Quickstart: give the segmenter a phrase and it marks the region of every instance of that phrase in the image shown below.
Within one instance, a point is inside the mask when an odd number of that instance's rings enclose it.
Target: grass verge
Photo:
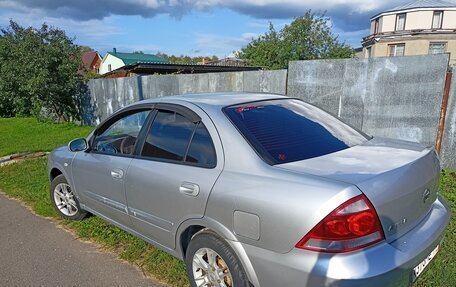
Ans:
[[[101,247],[114,252],[122,259],[140,266],[145,272],[163,282],[176,286],[189,286],[186,276],[184,264],[179,260],[155,248],[146,242],[131,235],[95,216],[90,217],[81,221],[71,221],[63,220],[59,217],[50,204],[49,193],[49,183],[46,172],[47,158],[42,158],[23,161],[12,165],[5,166],[0,168],[0,190],[12,197],[17,198],[26,203],[36,214],[54,219],[67,228],[71,230],[81,239],[92,241],[100,245]]]
[[[36,214],[54,219],[83,239],[93,241],[105,248],[118,254],[120,258],[140,266],[145,272],[162,281],[175,286],[188,286],[184,264],[180,261],[137,238],[109,224],[97,217],[91,217],[79,222],[74,222],[62,220],[51,207],[49,196],[49,183],[46,171],[46,158],[22,161],[16,164],[0,167],[0,189],[10,196],[21,200],[31,207]],[[71,124],[55,124],[41,123],[31,118],[14,118],[8,119],[0,118],[0,156],[16,153],[39,151],[49,151],[57,146],[65,144],[74,138],[87,136],[94,127],[81,127]],[[418,280],[415,285],[420,287],[431,286],[443,287],[456,286],[456,226],[456,221],[453,217],[446,233],[445,243],[434,261],[426,271]],[[440,185],[440,191],[450,204],[452,211],[456,210],[456,173],[447,171],[442,174]]]
[[[20,153],[40,151],[49,151],[55,148],[55,147],[67,144],[70,140],[81,137],[85,137],[95,128],[84,126],[78,126],[69,123],[63,124],[44,123],[38,121],[34,118],[0,118],[0,157],[16,153]]]
[[[49,184],[46,173],[46,158],[23,161],[19,163],[0,168],[0,189],[10,196],[20,199],[26,203],[39,215],[53,218],[63,225],[72,230],[81,238],[96,242],[105,248],[118,254],[120,258],[138,265],[154,277],[175,286],[189,286],[186,278],[184,264],[180,261],[137,238],[121,230],[94,216],[79,222],[66,221],[59,218],[51,206],[48,194]],[[453,217],[446,233],[445,243],[439,253],[426,272],[416,281],[416,286],[439,286],[443,287],[456,286],[456,244],[456,221]],[[447,171],[442,174],[440,189],[442,194],[448,201],[451,206],[452,210],[456,210],[456,173]]]
[[[433,286],[445,287],[456,286],[456,220],[454,213],[456,210],[456,171],[443,170],[440,182],[440,192],[447,201],[451,207],[452,215],[441,250],[424,274],[418,279],[414,287],[428,287]]]

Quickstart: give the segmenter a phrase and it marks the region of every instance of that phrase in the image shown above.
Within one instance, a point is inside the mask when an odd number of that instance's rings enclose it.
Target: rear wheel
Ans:
[[[232,249],[223,239],[213,232],[209,231],[203,231],[193,237],[187,249],[185,262],[187,269],[187,274],[192,287],[249,287],[250,285],[244,270],[239,260]]]
[[[66,219],[73,220],[81,220],[87,216],[87,212],[80,208],[79,202],[74,193],[71,187],[68,183],[66,179],[63,175],[58,175],[51,183],[50,192],[50,196],[51,202],[53,206],[60,216]]]

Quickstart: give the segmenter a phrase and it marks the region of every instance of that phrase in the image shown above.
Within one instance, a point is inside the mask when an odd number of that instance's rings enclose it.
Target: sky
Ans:
[[[361,46],[361,38],[369,34],[370,17],[385,9],[389,9],[413,0],[246,0],[36,0],[0,0],[0,27],[6,27],[11,18],[22,26],[40,27],[43,22],[66,31],[67,35],[74,38],[76,44],[88,46],[98,51],[102,56],[115,47],[120,52],[128,52],[141,51],[154,54],[158,52],[177,55],[202,56],[216,55],[220,57],[232,56],[234,52],[245,46],[254,38],[266,32],[271,21],[278,31],[296,17],[302,15],[309,9],[315,12],[325,12],[329,18],[333,33],[339,36],[339,40],[356,48]]]

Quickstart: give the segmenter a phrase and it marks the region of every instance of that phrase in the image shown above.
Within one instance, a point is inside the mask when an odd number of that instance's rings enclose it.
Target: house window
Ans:
[[[403,14],[398,14],[396,17],[396,31],[400,31],[405,30],[406,15],[405,13]]]
[[[371,58],[372,56],[372,47],[368,47],[367,49],[366,47],[366,58]]]
[[[433,43],[431,42],[429,46],[429,54],[441,54],[446,52],[446,43]]]
[[[432,25],[432,29],[438,29],[442,28],[443,11],[434,11]]]
[[[401,44],[396,44],[388,45],[389,52],[389,56],[391,57],[398,56],[404,56],[405,48],[405,44],[403,43]]]
[[[374,22],[374,34],[377,34],[379,31],[379,19],[376,19]]]
[[[112,67],[111,64],[108,64],[108,71],[111,72],[112,71]]]

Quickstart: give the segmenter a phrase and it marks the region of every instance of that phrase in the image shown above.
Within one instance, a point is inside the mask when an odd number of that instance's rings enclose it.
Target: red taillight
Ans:
[[[311,230],[296,246],[298,248],[324,252],[338,253],[351,251],[359,249],[383,240],[384,236],[379,219],[374,208],[364,195],[359,195],[349,200],[337,208],[326,217]]]

